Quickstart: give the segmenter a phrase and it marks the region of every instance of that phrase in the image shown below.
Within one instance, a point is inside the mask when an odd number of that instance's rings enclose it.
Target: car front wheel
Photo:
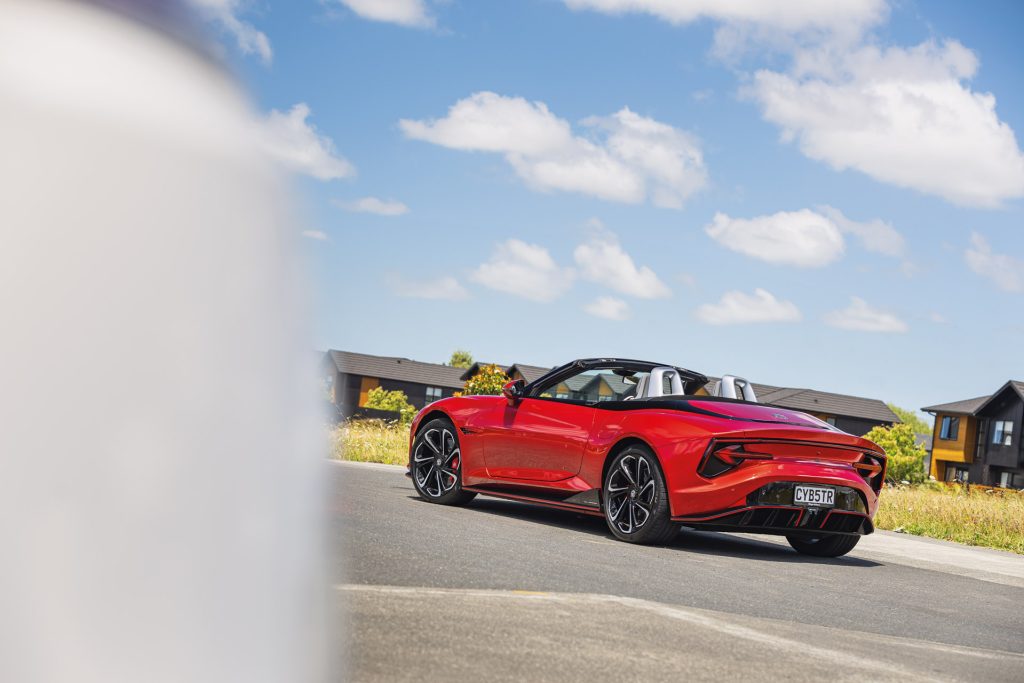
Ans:
[[[606,473],[603,492],[605,519],[613,535],[624,541],[643,544],[664,543],[677,532],[678,528],[671,520],[665,480],[654,453],[642,446],[636,445],[628,447],[614,457]]]
[[[430,502],[449,505],[460,505],[466,503],[475,497],[475,493],[464,491],[462,487],[461,467],[462,463],[461,452],[456,429],[450,422],[444,419],[434,419],[422,427],[412,445],[410,460],[410,469],[415,489],[421,497]]]

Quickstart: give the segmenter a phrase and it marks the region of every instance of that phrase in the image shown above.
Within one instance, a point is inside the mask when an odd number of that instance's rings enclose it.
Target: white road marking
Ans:
[[[356,467],[372,469],[376,469],[390,471],[399,471],[403,472],[408,468],[404,465],[396,465],[380,463],[365,462],[345,460],[328,459],[328,462],[338,465],[350,467]]]

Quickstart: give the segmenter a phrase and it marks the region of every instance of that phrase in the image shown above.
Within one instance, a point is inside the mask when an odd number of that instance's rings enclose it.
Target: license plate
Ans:
[[[832,488],[796,485],[794,491],[794,504],[798,505],[821,506],[834,506],[834,502],[835,490]]]

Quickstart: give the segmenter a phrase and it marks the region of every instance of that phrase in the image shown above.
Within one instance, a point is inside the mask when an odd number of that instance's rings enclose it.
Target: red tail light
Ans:
[[[884,481],[884,477],[886,462],[885,458],[876,454],[864,454],[858,462],[852,465],[876,493],[880,490]]]
[[[737,467],[747,460],[766,460],[774,458],[771,454],[756,451],[756,444],[730,443],[721,443],[712,441],[698,467],[698,473],[705,478],[712,478],[725,473]]]

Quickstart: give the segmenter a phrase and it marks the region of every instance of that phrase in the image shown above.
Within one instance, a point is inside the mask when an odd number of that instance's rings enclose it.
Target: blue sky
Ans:
[[[713,374],[732,372],[757,381],[866,395],[913,407],[990,393],[1009,378],[1024,379],[1020,350],[1024,345],[1024,159],[1017,136],[1024,130],[1023,45],[1024,8],[1018,3],[745,0],[674,2],[651,0],[344,0],[297,2],[197,0],[209,12],[226,57],[267,119],[269,150],[293,175],[314,303],[315,346],[442,361],[456,348],[469,349],[478,359],[554,365],[579,356],[613,355],[661,360]]]

